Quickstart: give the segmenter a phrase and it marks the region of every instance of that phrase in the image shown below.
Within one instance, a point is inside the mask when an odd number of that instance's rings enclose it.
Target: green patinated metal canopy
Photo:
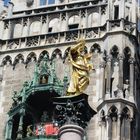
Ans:
[[[67,76],[64,76],[64,80],[62,81],[56,76],[55,67],[55,63],[56,62],[52,61],[49,63],[47,56],[44,56],[42,60],[39,64],[36,64],[34,73],[33,80],[24,83],[23,86],[22,90],[19,92],[14,92],[12,99],[13,99],[13,103],[11,108],[9,112],[8,111],[9,116],[9,120],[6,128],[8,129],[6,135],[6,139],[21,139],[23,138],[28,140],[33,139],[39,139],[43,140],[47,138],[49,140],[53,140],[57,138],[57,135],[48,135],[50,136],[40,135],[36,136],[35,132],[36,130],[35,125],[42,126],[43,124],[40,118],[44,111],[48,112],[49,116],[47,121],[46,119],[46,123],[51,124],[49,123],[54,123],[53,116],[53,109],[52,98],[55,97],[60,97],[64,95],[68,80]],[[28,127],[29,126],[32,125],[32,128],[30,128],[30,133]]]
[[[6,133],[5,140],[38,140],[36,139],[44,140],[59,140],[59,131],[60,127],[66,124],[74,124],[79,126],[85,129],[87,125],[90,120],[96,113],[88,104],[88,95],[82,93],[78,95],[67,96],[68,80],[67,76],[64,76],[63,81],[58,78],[55,71],[55,65],[54,61],[49,62],[45,55],[42,60],[39,64],[36,64],[34,73],[33,80],[24,83],[22,90],[19,92],[14,92],[12,99],[13,99],[13,103],[11,108],[9,112],[9,119],[7,123],[6,129]]]

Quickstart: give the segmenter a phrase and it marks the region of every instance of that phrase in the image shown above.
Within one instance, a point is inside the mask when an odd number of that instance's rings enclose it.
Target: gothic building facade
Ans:
[[[90,82],[88,87],[85,92],[88,96],[88,102],[90,107],[97,112],[87,123],[84,132],[83,139],[88,140],[140,140],[140,116],[139,112],[140,100],[140,84],[139,45],[139,33],[137,29],[138,13],[138,4],[137,0],[21,0],[0,0],[0,123],[0,140],[28,139],[37,133],[33,128],[31,133],[27,130],[32,123],[32,116],[38,113],[37,120],[45,121],[50,121],[52,112],[48,110],[52,110],[48,97],[49,96],[55,96],[56,94],[51,94],[53,87],[55,92],[62,95],[65,91],[65,83],[68,84],[70,80],[71,70],[68,58],[69,47],[74,46],[78,40],[82,38],[86,41],[85,53],[91,53],[92,57],[91,62],[94,67],[90,74]],[[26,104],[31,105],[33,108],[27,107],[29,111],[35,109],[35,114],[29,114],[23,109],[27,108],[21,103],[26,92],[26,91],[32,95],[26,97]],[[48,120],[41,117],[44,113],[49,114]],[[56,135],[56,137],[49,137],[49,139],[54,140],[58,139]],[[43,95],[48,91],[48,96]],[[16,108],[15,104],[21,104]],[[36,91],[38,93],[33,96]],[[47,82],[46,86],[43,85]]]

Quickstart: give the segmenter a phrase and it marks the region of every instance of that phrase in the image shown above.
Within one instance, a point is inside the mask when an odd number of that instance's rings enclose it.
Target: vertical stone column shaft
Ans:
[[[119,10],[120,15],[120,19],[121,18],[125,19],[125,0],[121,0],[120,4],[121,2],[121,8],[119,8],[120,12]]]
[[[12,17],[14,4],[11,2],[9,2],[8,11],[8,18]]]
[[[42,34],[42,30],[43,20],[43,16],[41,16],[40,19],[40,33],[38,34]]]
[[[30,32],[30,20],[31,19],[27,18],[27,36],[29,36]]]
[[[106,90],[106,94],[110,95],[110,91],[111,81],[111,56],[108,56],[107,61],[107,79]]]
[[[46,19],[46,33],[48,33],[49,27],[49,16],[47,14]]]
[[[100,88],[99,101],[101,99],[102,100],[104,96],[105,90],[105,62],[102,62],[100,65],[100,87],[98,88]]]
[[[118,84],[119,90],[123,90],[123,56],[121,54],[119,57],[119,86]]]
[[[130,61],[130,96],[135,96],[133,95],[134,93],[134,58],[130,58],[129,63]]]
[[[117,140],[121,140],[121,114],[118,114],[117,125]]]
[[[108,116],[106,116],[106,125],[107,129],[106,127],[107,131],[107,140],[112,140],[112,122],[110,117]]]
[[[86,18],[85,22],[86,20],[85,28],[88,28],[88,12],[86,8],[85,13],[85,20]]]
[[[73,125],[69,124],[71,125],[65,125],[60,128],[59,132],[58,136],[59,135],[60,140],[83,140],[84,134],[84,129],[77,125]]]

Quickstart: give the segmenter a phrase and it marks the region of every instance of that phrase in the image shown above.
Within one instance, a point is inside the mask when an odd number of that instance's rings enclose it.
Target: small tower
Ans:
[[[108,0],[108,22],[107,20],[108,27],[108,36],[106,39],[106,47],[105,45],[106,50],[104,54],[104,57],[101,63],[100,68],[101,79],[100,83],[102,88],[100,91],[99,100],[98,110],[99,120],[100,136],[100,140],[122,140],[120,139],[134,140],[136,139],[135,135],[135,123],[137,119],[135,109],[136,111],[136,103],[135,105],[136,97],[136,79],[135,74],[137,73],[136,68],[138,59],[136,58],[137,54],[136,48],[138,47],[137,41],[135,37],[137,36],[136,31],[136,22],[137,24],[136,17],[136,1],[126,0]],[[117,34],[112,34],[115,33]]]

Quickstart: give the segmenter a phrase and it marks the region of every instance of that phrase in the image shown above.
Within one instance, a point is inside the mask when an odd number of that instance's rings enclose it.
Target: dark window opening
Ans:
[[[111,78],[110,88],[111,98],[112,96],[112,87],[114,79],[115,78]]]
[[[124,60],[123,67],[123,83],[126,84],[128,82],[126,81],[130,81],[129,80],[130,73],[129,75],[130,72],[128,59],[125,58]]]
[[[69,30],[78,29],[79,24],[72,24],[68,26],[69,28]]]
[[[55,0],[48,0],[48,6],[50,4],[54,4],[55,2]]]
[[[48,30],[49,33],[52,32],[52,28],[51,26]]]
[[[12,135],[12,139],[15,140],[17,137],[17,133],[19,125],[19,121],[20,117],[19,115],[15,115],[13,118],[13,122]]]
[[[129,20],[129,18],[130,17],[126,16],[126,20]]]
[[[118,19],[119,17],[119,6],[115,6],[114,9],[114,19]]]

